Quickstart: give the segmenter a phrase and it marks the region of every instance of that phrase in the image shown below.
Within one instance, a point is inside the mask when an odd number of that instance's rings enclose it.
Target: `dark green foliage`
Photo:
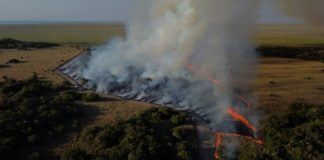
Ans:
[[[63,156],[60,158],[63,160],[89,160],[90,158],[85,152],[78,148],[72,148],[72,149],[64,151]]]
[[[20,49],[25,50],[33,48],[48,48],[58,46],[60,45],[54,43],[38,42],[24,42],[16,40],[9,38],[3,38],[5,39],[0,39],[0,49]]]
[[[14,64],[21,63],[21,61],[17,59],[11,59],[7,61],[7,64]]]
[[[0,64],[0,69],[3,68],[10,68],[10,65],[8,65]]]
[[[91,92],[92,93],[88,93],[82,94],[82,98],[81,96],[82,101],[90,102],[94,102],[99,100],[99,98],[100,98],[98,94]]]
[[[241,153],[240,158],[245,160],[246,159],[262,159],[303,160],[319,160],[324,159],[324,106],[314,106],[308,105],[301,103],[297,103],[290,106],[290,108],[287,112],[276,115],[271,116],[261,129],[261,133],[265,142],[264,146],[256,147],[245,148],[243,153]]]
[[[280,46],[276,47],[266,46],[262,46],[257,48],[258,53],[263,56],[270,57],[275,57],[292,58],[296,58],[310,60],[316,60],[323,61],[324,59],[324,47],[286,47]]]
[[[70,128],[71,123],[78,115],[78,108],[79,104],[74,103],[72,98],[63,96],[66,95],[73,95],[73,93],[62,91],[57,91],[60,90],[48,82],[42,81],[39,80],[36,74],[29,79],[20,81],[9,79],[4,83],[0,84],[0,159],[16,159],[20,152],[31,146],[40,144],[63,132],[66,128]],[[37,153],[30,155],[29,159],[38,159],[39,154]],[[25,157],[26,160],[29,157]]]
[[[93,159],[126,160],[185,160],[189,160],[194,159],[195,153],[197,150],[196,131],[193,129],[186,129],[182,126],[193,123],[187,115],[173,111],[170,109],[163,108],[159,109],[152,109],[144,112],[129,120],[112,125],[99,127],[95,126],[85,128],[81,133],[78,141],[81,146],[88,146],[77,152],[87,153],[83,156]],[[181,121],[179,120],[176,124],[171,121],[172,117],[178,117],[182,117]],[[66,154],[62,154],[61,160],[66,160]]]

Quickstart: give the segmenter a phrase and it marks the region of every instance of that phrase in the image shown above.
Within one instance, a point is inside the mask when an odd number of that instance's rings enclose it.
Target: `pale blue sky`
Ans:
[[[70,21],[105,21],[109,22],[114,21],[126,21],[129,17],[129,12],[134,4],[134,0],[0,0],[0,21]],[[263,0],[262,4],[258,13],[259,15],[259,23],[279,23],[296,22],[297,20],[292,19],[282,14],[274,2],[275,0]]]

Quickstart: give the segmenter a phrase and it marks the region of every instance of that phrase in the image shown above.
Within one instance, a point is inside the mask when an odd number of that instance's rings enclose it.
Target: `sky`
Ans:
[[[130,16],[130,12],[134,4],[134,0],[0,0],[0,21],[70,21],[103,22],[124,22],[128,20]],[[275,0],[262,0],[261,6],[258,12],[258,23],[294,23],[299,22],[299,20],[293,19],[284,15],[278,8],[276,5]]]

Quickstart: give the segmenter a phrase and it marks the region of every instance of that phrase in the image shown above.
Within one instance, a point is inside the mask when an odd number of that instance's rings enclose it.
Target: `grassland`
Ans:
[[[29,25],[0,25],[0,38],[11,38],[24,41],[37,41],[46,42],[63,43],[67,43],[71,42],[76,43],[83,43],[98,44],[103,43],[107,41],[111,38],[117,36],[122,36],[125,34],[124,30],[124,26],[119,24],[56,24],[48,25],[44,24],[36,25]]]
[[[323,98],[324,78],[324,63],[312,61],[305,61],[301,60],[269,57],[270,58],[260,58],[256,82],[254,92],[258,100],[258,106],[265,109],[277,108],[281,108],[295,101],[304,101],[318,104],[324,102]],[[65,25],[0,25],[0,38],[8,37],[32,41],[46,41],[58,43],[73,42],[85,42],[93,44],[99,44],[109,39],[114,36],[124,35],[124,28],[122,25],[96,24],[89,24],[79,25],[67,24]],[[61,82],[62,78],[54,73],[53,69],[67,60],[81,52],[83,48],[66,45],[49,49],[35,49],[27,51],[19,50],[0,50],[0,64],[4,65],[9,60],[15,58],[25,62],[24,63],[12,64],[7,68],[0,68],[0,81],[3,76],[6,76],[18,79],[23,79],[29,77],[34,72],[40,74],[40,76],[56,82]],[[258,33],[256,37],[257,44],[268,45],[324,45],[324,29],[318,27],[300,26],[264,25],[259,27]]]
[[[274,58],[260,58],[257,76],[255,84],[255,91],[254,89],[255,96],[258,100],[258,106],[264,110],[276,111],[285,109],[291,104],[295,102],[304,102],[314,104],[324,104],[324,63],[321,62],[282,58]]]
[[[35,72],[42,78],[53,81],[59,83],[64,80],[54,72],[57,66],[63,63],[81,52],[82,52],[83,48],[76,47],[68,45],[64,46],[56,47],[55,48],[43,49],[20,50],[12,49],[0,50],[0,64],[7,67],[0,68],[0,82],[4,80],[4,76],[6,77],[13,78],[18,80],[25,79],[31,76]],[[6,64],[9,60],[16,59],[20,61],[20,63],[12,64]]]
[[[298,101],[315,104],[324,104],[324,63],[320,62],[284,58],[264,57],[260,57],[259,62],[253,95],[258,101],[257,106],[264,113],[273,113],[283,111],[292,103]],[[25,25],[21,26],[17,25],[0,25],[0,39],[7,37],[29,41],[40,41],[60,43],[66,43],[71,42],[78,43],[85,42],[93,45],[102,43],[114,36],[124,35],[124,30],[123,26],[109,25],[39,25],[35,26],[31,25]],[[24,79],[31,76],[35,72],[39,74],[41,78],[59,83],[64,80],[53,71],[56,67],[83,51],[84,47],[76,47],[75,44],[68,44],[61,46],[47,49],[18,50],[14,49],[0,50],[0,64],[4,65],[11,59],[18,59],[24,63],[9,64],[9,67],[0,68],[0,82],[3,76],[11,77],[17,79]],[[259,26],[259,32],[256,36],[256,43],[264,45],[286,45],[290,46],[307,45],[320,45],[324,44],[324,29],[301,26],[293,27],[288,29],[283,26]],[[142,111],[152,108],[155,105],[133,101],[124,100],[113,97],[105,96],[101,101],[97,102],[89,103],[99,109],[99,116],[95,117],[91,116],[91,124],[103,126],[118,121],[127,120]],[[73,134],[68,138],[73,139]]]
[[[258,25],[258,30],[255,36],[256,43],[260,45],[275,46],[281,45],[282,46],[300,46],[319,45],[323,45],[324,43],[324,27],[322,26],[317,26],[295,25]]]
[[[48,25],[44,24],[38,25],[26,25],[0,25],[0,39],[7,37],[25,41],[42,41],[59,43],[78,42],[84,42],[92,44],[98,44],[103,43],[109,40],[110,38],[118,36],[125,36],[125,27],[121,24],[56,24]],[[286,46],[303,45],[313,45],[324,44],[324,27],[320,26],[319,27],[300,25],[259,25],[255,36],[255,40],[257,44],[262,45],[282,45]]]

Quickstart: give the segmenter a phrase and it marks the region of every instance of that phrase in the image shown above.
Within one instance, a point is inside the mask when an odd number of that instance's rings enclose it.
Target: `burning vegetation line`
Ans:
[[[221,86],[221,81],[215,78],[210,75],[207,75],[207,79],[214,84],[219,86],[221,91],[225,92],[223,88]],[[239,99],[243,104],[245,104],[246,107],[250,108],[252,107],[250,103],[243,97],[235,93],[233,95]],[[189,64],[185,67],[193,74],[195,74],[196,71],[197,73],[197,69],[191,64]]]
[[[233,108],[229,107],[227,111],[227,112],[233,119],[242,123],[247,127],[253,131],[254,132],[256,132],[256,128],[243,116],[236,112]]]
[[[230,133],[217,131],[215,134],[215,140],[214,145],[215,149],[214,156],[215,159],[220,159],[220,154],[218,151],[221,145],[223,140],[221,139],[225,136],[234,137],[239,137],[252,141],[257,144],[262,145],[263,143],[264,142],[260,139],[255,138],[250,136],[243,135],[238,133]],[[229,107],[227,110],[227,114],[233,119],[240,122],[250,129],[251,131],[256,132],[257,130],[245,117],[237,112],[233,107]],[[235,98],[236,97],[245,104],[246,107],[251,108],[251,106],[249,102],[246,99],[239,95],[235,93],[234,94]],[[212,77],[211,75],[207,75],[207,79],[212,83],[216,85],[221,85],[221,81],[217,79]],[[192,73],[195,74],[197,71],[193,65],[189,64],[185,67]],[[220,88],[223,92],[224,92],[224,89]]]

